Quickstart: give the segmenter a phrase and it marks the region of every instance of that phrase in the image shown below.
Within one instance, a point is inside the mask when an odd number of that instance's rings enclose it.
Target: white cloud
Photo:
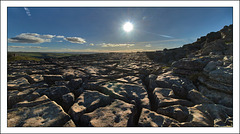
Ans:
[[[131,47],[135,45],[136,44],[115,44],[107,43],[109,44],[103,43],[100,45],[103,47]]]
[[[31,16],[30,10],[28,8],[24,7],[24,9],[27,15],[30,16]]]
[[[46,35],[41,35],[41,38],[52,38],[56,36],[57,35],[52,35],[48,34]]]
[[[35,46],[27,46],[30,48],[39,48],[37,49],[43,48],[47,48],[47,47]]]
[[[61,35],[57,36],[55,37],[57,38],[64,38],[64,36],[59,36]]]
[[[88,45],[93,46],[95,45],[92,43]]]
[[[64,42],[61,40],[59,41],[55,41],[58,42]]]
[[[25,48],[25,46],[7,46],[10,48]]]
[[[63,39],[72,43],[76,43],[81,44],[86,43],[85,39],[78,37],[67,37]]]
[[[36,33],[23,33],[19,35],[18,35],[15,37],[9,38],[8,41],[10,43],[30,43],[37,44],[47,42],[51,42],[51,39],[45,39],[40,37],[43,36]],[[50,36],[49,34],[48,36]]]
[[[147,44],[147,45],[144,46],[146,47],[152,47],[151,44]]]
[[[40,36],[40,34],[34,33],[23,33],[18,36],[36,36],[36,37]]]

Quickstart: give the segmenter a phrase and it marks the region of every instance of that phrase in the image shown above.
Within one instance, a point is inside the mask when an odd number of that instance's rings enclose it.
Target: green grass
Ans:
[[[44,59],[45,58],[53,57],[54,58],[66,57],[75,55],[77,54],[61,53],[49,53],[33,52],[8,52],[8,58],[7,56],[8,60],[7,60],[8,62],[12,61],[25,60],[29,60],[40,61]]]
[[[34,58],[36,57],[24,56],[17,55],[15,56],[8,56],[7,62],[8,61],[9,62],[13,61],[26,60],[40,61],[44,59]]]

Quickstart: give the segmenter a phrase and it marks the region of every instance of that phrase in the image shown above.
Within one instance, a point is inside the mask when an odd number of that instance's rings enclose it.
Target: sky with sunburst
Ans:
[[[149,51],[161,50],[165,48],[172,48],[179,47],[185,44],[191,43],[195,41],[200,37],[205,35],[210,32],[215,32],[221,29],[226,25],[229,25],[233,23],[233,11],[231,7],[148,7],[79,7],[8,7],[7,13],[8,17],[7,23],[8,33],[8,51],[39,52],[126,52]]]

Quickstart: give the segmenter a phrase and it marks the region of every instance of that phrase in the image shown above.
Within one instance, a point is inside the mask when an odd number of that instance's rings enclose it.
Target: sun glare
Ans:
[[[126,22],[123,26],[124,31],[129,32],[133,30],[133,24],[129,22]]]

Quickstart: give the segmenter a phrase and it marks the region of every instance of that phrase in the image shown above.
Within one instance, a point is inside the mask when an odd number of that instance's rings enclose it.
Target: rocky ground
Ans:
[[[43,61],[17,61],[8,63],[8,113],[7,117],[8,121],[8,127],[41,127],[45,126],[72,127],[84,127],[88,126],[97,127],[188,127],[206,126],[211,127],[233,126],[233,71],[232,40],[232,25],[225,27],[218,32],[208,34],[207,36],[202,37],[195,42],[176,49],[167,50],[151,53],[147,52],[131,53],[114,53],[71,56],[62,58],[48,58]]]

